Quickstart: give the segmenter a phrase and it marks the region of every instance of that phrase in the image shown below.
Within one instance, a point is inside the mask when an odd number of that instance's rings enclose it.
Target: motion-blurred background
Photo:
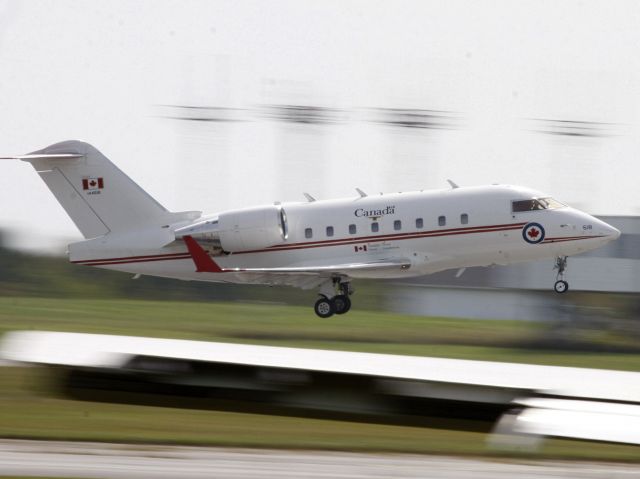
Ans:
[[[171,210],[203,209],[212,212],[254,204],[302,200],[304,190],[318,198],[349,196],[357,186],[367,192],[416,190],[445,186],[447,177],[464,186],[497,182],[529,185],[594,214],[637,215],[635,165],[640,146],[640,60],[638,56],[640,8],[633,2],[420,2],[208,1],[91,3],[66,1],[0,1],[0,60],[2,67],[0,150],[7,154],[25,153],[64,139],[84,139],[97,147]],[[27,165],[3,164],[2,197],[1,225],[15,232],[10,244],[62,252],[61,244],[79,234]]]
[[[0,152],[21,154],[64,139],[77,138],[92,142],[171,211],[198,209],[210,212],[275,201],[304,201],[303,191],[320,198],[354,195],[355,186],[371,193],[445,187],[449,177],[462,186],[500,182],[530,186],[604,219],[624,232],[618,242],[569,262],[571,290],[636,293],[640,290],[640,231],[636,158],[640,150],[640,60],[638,56],[640,8],[633,2],[411,2],[168,2],[113,2],[89,5],[82,2],[4,1],[0,3],[0,63],[4,66],[1,92]],[[368,305],[415,314],[514,319],[541,319],[558,298],[510,292],[424,290],[424,285],[549,290],[554,279],[552,265],[546,263],[469,271],[459,278],[448,272],[379,291],[383,298]],[[30,254],[63,256],[66,244],[81,237],[73,224],[27,164],[6,162],[0,173],[0,225],[4,246]],[[227,297],[228,289],[204,285],[188,288],[190,296]],[[94,295],[105,288],[82,282]],[[53,290],[37,286],[37,294],[54,294]],[[140,289],[127,284],[127,293]],[[289,302],[289,291],[279,298]]]
[[[640,146],[640,5],[633,1],[505,1],[116,1],[104,2],[0,0],[0,153],[22,154],[64,139],[82,139],[93,144],[171,211],[201,209],[208,212],[277,201],[304,201],[303,191],[319,199],[353,195],[355,186],[371,193],[446,187],[448,177],[461,185],[504,183],[527,185],[602,218],[623,232],[620,239],[604,248],[569,260],[570,293],[561,297],[550,292],[555,276],[551,262],[467,271],[458,278],[450,271],[404,283],[358,282],[356,310],[349,318],[326,322],[312,318],[307,306],[314,294],[287,289],[188,283],[143,277],[133,282],[128,275],[69,265],[64,257],[65,244],[81,238],[75,227],[28,164],[7,162],[0,165],[0,330],[33,329],[98,332],[552,364],[639,370],[640,304],[640,205],[637,192]],[[401,427],[382,429],[307,421],[308,435],[297,432],[297,420],[182,411],[172,420],[151,407],[107,410],[88,402],[36,398],[30,381],[35,372],[4,371],[0,436],[182,442],[212,444],[275,445],[475,453],[485,450],[482,434]],[[566,457],[637,458],[637,450],[557,441],[546,453]]]

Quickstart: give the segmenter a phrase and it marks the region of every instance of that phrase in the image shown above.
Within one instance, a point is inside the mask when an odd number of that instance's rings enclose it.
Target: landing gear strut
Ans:
[[[556,262],[554,267],[557,271],[556,281],[554,287],[555,292],[560,293],[565,293],[569,288],[568,282],[564,280],[564,273],[566,269],[567,265],[567,256],[557,257]]]
[[[349,297],[353,292],[349,282],[344,282],[339,278],[333,278],[321,286],[319,293],[321,297],[317,301],[314,306],[314,310],[317,315],[322,318],[327,318],[335,314],[345,314],[351,309],[351,301]]]

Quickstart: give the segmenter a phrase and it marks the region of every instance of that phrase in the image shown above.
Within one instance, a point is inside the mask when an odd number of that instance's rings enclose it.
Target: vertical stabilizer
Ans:
[[[90,144],[78,141],[64,141],[23,156],[13,157],[31,163],[48,187],[79,229],[85,238],[92,238],[112,232],[123,232],[139,229],[146,226],[157,225],[179,220],[187,214],[173,213],[168,211]]]

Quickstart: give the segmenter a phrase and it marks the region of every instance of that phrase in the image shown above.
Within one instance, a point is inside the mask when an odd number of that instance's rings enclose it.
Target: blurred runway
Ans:
[[[468,459],[440,456],[426,456],[402,454],[380,454],[315,451],[297,451],[187,447],[10,440],[0,441],[0,475],[59,476],[71,476],[89,478],[181,478],[185,479],[198,478],[237,479],[243,478],[346,478],[355,479],[384,478],[481,479],[574,478],[589,479],[617,477],[621,479],[640,478],[638,464],[588,463],[551,461],[525,461],[495,462],[490,460]]]

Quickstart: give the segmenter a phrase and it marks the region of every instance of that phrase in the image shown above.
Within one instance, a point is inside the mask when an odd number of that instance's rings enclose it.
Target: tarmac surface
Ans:
[[[301,478],[378,479],[384,478],[477,479],[525,479],[540,478],[623,479],[640,478],[639,464],[550,461],[496,460],[401,454],[387,454],[216,448],[63,442],[12,440],[1,440],[0,445],[0,476],[17,475],[112,479],[166,478],[195,479]]]

